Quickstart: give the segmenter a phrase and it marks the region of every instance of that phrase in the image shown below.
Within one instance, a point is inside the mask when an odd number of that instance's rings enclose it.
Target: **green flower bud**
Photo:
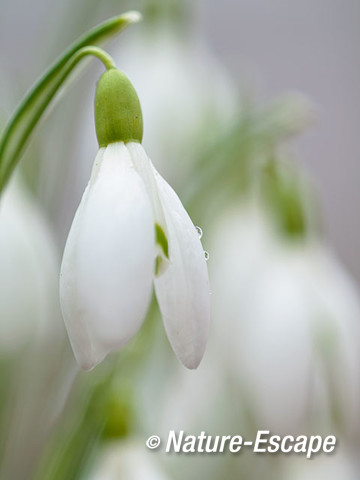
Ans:
[[[309,227],[304,194],[301,177],[296,172],[286,167],[287,165],[272,159],[267,162],[261,173],[262,189],[262,193],[267,206],[268,206],[283,234],[292,239],[300,239],[305,238]]]
[[[99,147],[106,147],[108,144],[121,141],[126,142],[137,142],[141,143],[143,134],[143,125],[141,107],[136,91],[127,76],[115,68],[110,68],[101,77],[97,86],[95,100],[95,121],[96,131]]]

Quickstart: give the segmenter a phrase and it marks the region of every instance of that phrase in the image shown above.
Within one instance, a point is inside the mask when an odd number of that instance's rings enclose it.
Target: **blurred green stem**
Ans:
[[[258,176],[264,160],[275,154],[280,144],[298,132],[283,119],[284,102],[279,101],[262,108],[257,108],[251,104],[246,106],[232,126],[200,153],[198,161],[194,163],[194,168],[189,177],[189,181],[182,197],[189,210],[193,213],[205,209],[204,200],[207,204],[213,197],[215,191],[222,191],[231,196],[240,196],[254,187],[253,182]]]

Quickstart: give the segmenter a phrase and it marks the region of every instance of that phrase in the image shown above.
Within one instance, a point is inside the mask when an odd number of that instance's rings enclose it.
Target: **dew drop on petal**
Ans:
[[[210,255],[208,251],[204,251],[205,260],[208,261],[210,257]]]
[[[201,227],[197,226],[195,226],[195,228],[198,234],[199,238],[200,239],[201,239],[203,235],[203,231],[202,231]]]

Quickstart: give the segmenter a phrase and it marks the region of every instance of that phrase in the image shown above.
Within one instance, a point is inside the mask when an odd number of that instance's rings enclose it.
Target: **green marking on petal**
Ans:
[[[169,259],[168,241],[163,229],[160,225],[156,223],[155,226],[156,238],[156,242],[161,248],[163,252],[167,259]]]
[[[158,276],[160,274],[161,268],[163,261],[162,257],[158,256],[157,255],[155,262],[155,275]]]

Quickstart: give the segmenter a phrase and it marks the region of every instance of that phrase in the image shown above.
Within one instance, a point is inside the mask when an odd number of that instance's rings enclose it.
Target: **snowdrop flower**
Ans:
[[[331,455],[319,455],[314,461],[306,462],[302,459],[296,458],[287,458],[283,465],[283,471],[280,477],[283,480],[336,480],[340,478],[344,480],[354,480],[358,479],[358,472],[357,455],[345,444],[340,439],[335,454]]]
[[[32,340],[40,337],[47,331],[55,328],[56,322],[52,322],[58,307],[58,301],[56,292],[58,263],[58,258],[53,239],[48,225],[41,210],[22,184],[19,177],[15,176],[6,189],[1,199],[0,206],[0,348],[1,354],[9,354],[17,352]]]
[[[249,403],[259,426],[264,425],[277,433],[298,432],[315,420],[319,428],[334,425],[351,436],[356,430],[358,425],[360,398],[360,304],[357,290],[348,274],[330,251],[323,245],[314,239],[286,241],[268,230],[266,242],[265,228],[253,228],[253,242],[244,239],[243,229],[238,223],[242,220],[240,214],[228,216],[222,223],[211,247],[214,259],[212,263],[214,282],[212,286],[214,305],[215,327],[221,323],[220,329],[226,332],[218,336],[233,375],[237,380],[243,396]],[[244,273],[244,264],[248,274],[245,282]],[[253,243],[257,245],[257,252],[251,247]],[[252,269],[245,266],[252,264]]]
[[[156,455],[146,449],[143,441],[133,440],[126,442],[116,442],[105,447],[89,476],[89,480],[165,480],[170,479],[164,471]]]
[[[77,361],[84,369],[90,369],[103,360],[109,352],[123,347],[138,331],[145,316],[150,300],[153,280],[157,298],[169,340],[177,356],[187,368],[197,368],[204,352],[209,322],[209,296],[207,266],[198,233],[176,194],[155,169],[140,143],[142,139],[142,116],[138,97],[127,77],[112,67],[101,78],[98,84],[95,102],[95,119],[99,148],[89,182],[75,216],[65,248],[61,271],[60,294],[63,315]]]

